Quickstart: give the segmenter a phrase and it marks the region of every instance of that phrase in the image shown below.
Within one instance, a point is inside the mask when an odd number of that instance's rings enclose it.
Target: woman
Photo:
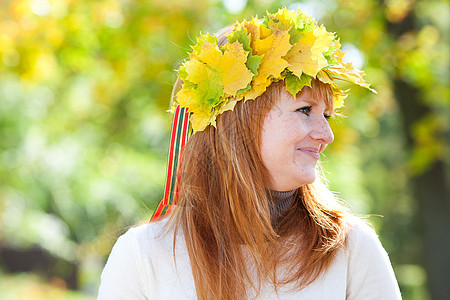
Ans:
[[[400,293],[387,255],[373,230],[358,219],[351,217],[316,176],[316,166],[320,154],[334,138],[327,120],[342,103],[346,95],[333,80],[341,79],[369,88],[362,78],[363,73],[342,62],[343,53],[339,50],[340,44],[334,35],[302,13],[281,9],[275,14],[267,14],[264,20],[244,21],[216,37],[205,35],[198,38],[190,57],[178,71],[179,79],[174,90],[174,103],[189,109],[193,133],[184,149],[181,166],[174,189],[179,204],[170,207],[171,212],[147,224],[131,229],[116,242],[102,276],[98,299],[392,299],[400,299]]]

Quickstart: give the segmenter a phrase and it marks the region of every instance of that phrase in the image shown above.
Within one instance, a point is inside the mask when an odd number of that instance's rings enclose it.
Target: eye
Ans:
[[[324,118],[327,120],[328,120],[332,117],[328,114],[324,114]]]
[[[310,114],[312,107],[310,106],[304,106],[306,107],[302,107],[296,110],[297,111],[302,113],[308,116]]]

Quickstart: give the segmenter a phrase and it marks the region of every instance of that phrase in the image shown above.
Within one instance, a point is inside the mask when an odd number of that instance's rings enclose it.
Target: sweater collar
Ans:
[[[291,205],[294,199],[294,195],[296,191],[296,189],[288,191],[270,191],[270,195],[272,200],[272,204],[270,206],[270,211],[271,219],[273,220],[278,218],[284,215],[284,214],[288,209]]]

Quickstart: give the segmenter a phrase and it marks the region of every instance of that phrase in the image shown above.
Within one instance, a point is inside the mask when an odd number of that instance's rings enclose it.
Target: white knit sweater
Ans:
[[[176,267],[174,262],[173,251],[173,233],[161,235],[161,231],[166,221],[142,225],[131,229],[117,240],[110,255],[102,274],[98,296],[99,300],[132,299],[196,299],[195,288],[188,255],[182,234],[177,240],[176,251]],[[256,299],[300,299],[327,300],[338,299],[379,300],[401,299],[400,292],[387,254],[374,231],[362,221],[354,220],[350,231],[348,247],[339,251],[327,271],[310,285],[299,291],[293,291],[287,285],[276,293],[270,284],[266,284]]]

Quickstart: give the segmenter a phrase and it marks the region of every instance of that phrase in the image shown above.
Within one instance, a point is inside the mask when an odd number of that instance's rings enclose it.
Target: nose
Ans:
[[[321,147],[325,146],[330,143],[334,141],[334,135],[330,127],[328,121],[324,118],[326,117],[320,117],[315,123],[315,124],[310,134],[311,138],[312,138],[318,141],[324,146]]]

